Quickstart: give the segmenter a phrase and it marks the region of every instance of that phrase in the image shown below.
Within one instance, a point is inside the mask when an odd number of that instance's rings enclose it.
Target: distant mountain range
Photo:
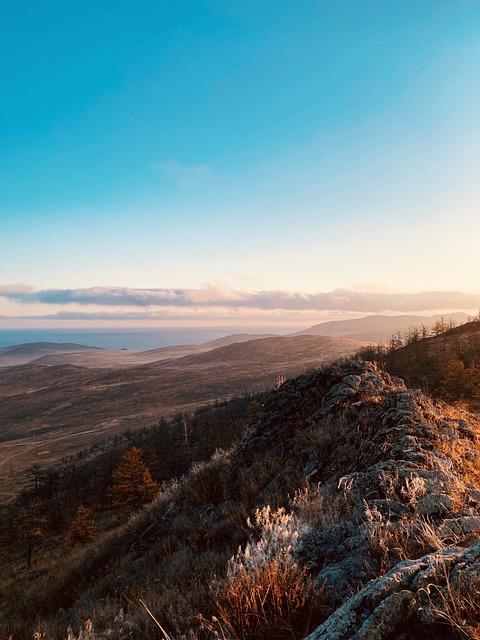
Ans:
[[[282,337],[271,333],[266,334],[258,333],[253,334],[239,333],[225,336],[202,344],[168,346],[144,351],[121,349],[106,349],[71,343],[37,342],[0,348],[0,368],[31,363],[56,365],[69,364],[80,367],[97,368],[128,368],[206,353],[231,345]],[[324,322],[284,337],[311,336],[321,336],[365,342],[387,342],[395,332],[406,333],[411,327],[424,325],[431,328],[436,321],[442,318],[446,321],[458,325],[465,323],[468,318],[467,314],[461,313],[428,316],[408,315],[387,316],[383,315],[374,315],[357,319]],[[254,351],[249,347],[251,356]],[[284,346],[290,343],[282,342]]]
[[[411,315],[399,315],[395,316],[379,315],[374,315],[357,319],[324,322],[298,332],[292,335],[323,335],[333,337],[339,337],[372,342],[387,342],[392,335],[398,331],[403,334],[408,331],[411,327],[424,325],[431,328],[435,322],[443,318],[448,324],[451,320],[454,326],[467,322],[468,316],[464,313],[453,313],[449,314],[427,316]]]
[[[68,364],[81,367],[96,368],[127,368],[165,360],[169,360],[193,354],[199,354],[235,343],[241,343],[262,338],[271,337],[275,334],[235,334],[198,345],[177,345],[142,351],[123,349],[107,349],[72,343],[42,342],[29,343],[0,348],[0,368],[31,363],[50,365],[61,365]]]

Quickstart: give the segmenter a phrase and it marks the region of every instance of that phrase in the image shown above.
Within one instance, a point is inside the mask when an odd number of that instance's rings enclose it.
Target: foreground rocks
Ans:
[[[468,638],[468,627],[474,624],[478,606],[478,594],[480,586],[480,542],[468,549],[448,548],[419,559],[402,562],[384,576],[373,581],[357,594],[348,600],[323,624],[308,636],[307,640],[380,640],[388,638],[407,640],[416,629],[421,633],[429,626],[442,624],[435,637],[450,638],[456,624]],[[410,633],[404,631],[409,627]]]
[[[287,382],[272,396],[234,453],[232,487],[239,492],[239,483],[249,479],[247,468],[258,472],[258,456],[261,451],[264,465],[270,459],[280,460],[276,474],[258,487],[258,503],[272,503],[293,474],[300,472],[302,489],[290,496],[292,508],[311,525],[310,533],[302,536],[295,551],[297,561],[305,565],[325,589],[331,606],[338,610],[309,639],[385,638],[414,637],[410,635],[401,636],[401,627],[414,620],[416,624],[432,624],[443,616],[439,611],[446,607],[440,595],[442,588],[454,592],[468,573],[470,584],[479,571],[480,537],[479,447],[480,425],[477,418],[440,402],[434,401],[419,390],[407,389],[401,380],[394,379],[371,363],[348,361],[328,366],[311,374]],[[427,587],[431,584],[439,585],[430,594]],[[450,630],[445,637],[455,637]]]

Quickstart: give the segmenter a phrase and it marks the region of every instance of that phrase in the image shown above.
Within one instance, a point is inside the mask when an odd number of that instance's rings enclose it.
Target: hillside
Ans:
[[[50,356],[65,357],[67,361],[79,354],[99,356],[103,350],[93,347],[71,343],[62,343],[36,342],[0,348],[0,367],[5,367],[26,364],[41,358]]]
[[[187,356],[164,359],[164,349],[148,352],[149,365],[118,368],[86,368],[71,364],[51,365],[35,363],[0,368],[0,490],[10,501],[15,488],[24,484],[24,469],[35,463],[47,465],[91,447],[128,429],[133,430],[156,423],[162,416],[169,418],[179,412],[192,412],[197,407],[215,400],[274,387],[278,376],[293,376],[342,356],[354,353],[363,343],[315,336],[304,336],[296,338],[266,338],[234,343]],[[39,350],[35,347],[29,350],[37,355]],[[68,357],[79,354],[73,349]],[[26,345],[22,353],[29,351]]]
[[[175,361],[152,363],[150,367],[196,368],[200,369],[206,366],[225,367],[225,373],[240,375],[245,371],[245,362],[250,367],[262,372],[270,371],[275,374],[279,374],[286,368],[298,372],[316,366],[321,362],[327,362],[352,353],[363,344],[359,341],[319,336],[297,336],[295,337],[272,337],[231,344],[201,354],[197,354],[177,359]],[[232,366],[241,368],[237,371],[232,373]]]
[[[438,335],[420,339],[412,333],[402,336],[396,335],[394,342],[387,347],[367,347],[361,350],[366,359],[375,359],[388,371],[403,378],[409,387],[418,387],[437,397],[450,401],[462,401],[473,410],[480,409],[480,322],[476,320],[442,332]]]
[[[362,318],[337,321],[322,322],[293,335],[323,335],[333,337],[338,337],[378,343],[382,342],[386,343],[394,333],[406,334],[411,327],[418,327],[425,326],[429,328],[436,322],[442,319],[448,323],[451,322],[455,325],[465,323],[469,317],[464,313],[455,313],[451,314],[427,316],[411,315],[373,315]]]
[[[91,368],[128,368],[162,360],[169,360],[192,354],[197,354],[238,342],[243,342],[270,337],[272,334],[234,334],[201,344],[169,346],[142,351],[123,349],[106,349],[68,343],[39,342],[23,344],[0,348],[0,368],[25,364],[68,365]]]
[[[63,638],[70,625],[72,638],[159,639],[159,622],[171,638],[264,640],[273,638],[363,640],[479,638],[478,596],[480,589],[480,422],[476,417],[405,386],[370,362],[349,361],[329,365],[285,382],[258,406],[240,441],[230,450],[216,453],[209,462],[195,465],[188,476],[163,486],[157,499],[127,521],[110,517],[110,528],[102,531],[97,540],[72,551],[60,548],[54,558],[39,557],[33,570],[18,569],[5,572],[0,587],[0,634],[46,632],[46,637]],[[99,510],[94,510],[95,519],[105,517]]]

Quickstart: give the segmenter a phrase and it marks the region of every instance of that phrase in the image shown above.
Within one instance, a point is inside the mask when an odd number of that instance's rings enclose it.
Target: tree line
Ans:
[[[31,566],[37,553],[51,539],[63,539],[67,547],[82,544],[93,539],[112,513],[128,514],[132,509],[140,507],[155,496],[161,482],[186,474],[194,463],[209,458],[218,448],[229,448],[241,435],[247,423],[261,408],[266,393],[251,394],[246,392],[241,396],[199,408],[191,414],[179,412],[170,420],[161,417],[157,424],[134,431],[128,429],[121,434],[104,441],[100,452],[93,447],[89,452],[63,459],[59,464],[45,467],[33,463],[26,471],[27,485],[19,494],[14,504],[2,507],[0,526],[0,554],[23,555],[26,566]]]
[[[417,327],[410,327],[406,333],[395,332],[386,344],[372,345],[361,348],[357,354],[358,359],[377,361],[379,365],[391,374],[402,378],[409,387],[419,388],[432,395],[450,402],[465,400],[476,409],[480,399],[480,314],[476,314],[466,323],[457,327],[453,322],[447,322],[443,319],[437,321],[430,329],[424,325]]]

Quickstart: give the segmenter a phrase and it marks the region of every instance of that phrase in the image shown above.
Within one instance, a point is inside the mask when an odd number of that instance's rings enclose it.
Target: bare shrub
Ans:
[[[322,596],[323,588],[319,588],[308,574],[306,568],[298,566],[291,555],[300,535],[308,530],[306,526],[296,515],[286,513],[283,507],[274,512],[268,506],[256,512],[254,524],[249,523],[250,527],[259,531],[260,537],[257,542],[250,542],[233,557],[228,562],[226,579],[217,584],[218,627],[226,630],[234,638],[240,640],[302,638],[326,616]]]
[[[261,638],[303,638],[308,633],[313,617],[318,621],[318,616],[313,615],[319,594],[311,578],[306,573],[306,567],[302,569],[289,557],[282,562],[271,560],[261,566],[253,568],[249,573],[244,567],[241,572],[230,576],[218,597],[219,615],[225,626],[235,638],[242,640]]]

